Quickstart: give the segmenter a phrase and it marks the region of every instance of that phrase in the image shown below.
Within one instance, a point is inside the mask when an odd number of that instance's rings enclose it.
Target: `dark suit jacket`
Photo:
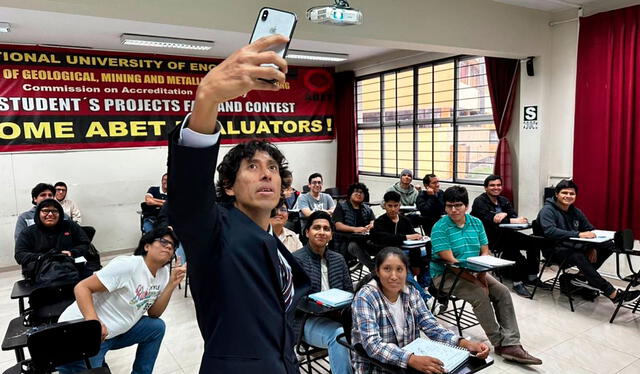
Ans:
[[[208,148],[191,148],[178,145],[179,127],[170,134],[168,167],[169,179],[169,220],[183,244],[188,260],[188,274],[198,322],[204,341],[204,352],[200,370],[201,374],[298,373],[297,361],[294,352],[294,335],[291,327],[295,306],[309,288],[309,279],[291,254],[278,239],[262,229],[248,217],[232,205],[216,203],[213,179],[220,143]],[[280,280],[277,250],[284,256],[292,269],[295,291],[294,298],[289,310],[285,312]]]

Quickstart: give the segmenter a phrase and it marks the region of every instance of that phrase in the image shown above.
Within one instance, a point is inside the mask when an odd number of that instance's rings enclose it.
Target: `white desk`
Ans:
[[[581,238],[577,237],[569,238],[572,240],[584,242],[597,243],[603,243],[607,241],[612,240],[614,239],[615,231],[601,230],[592,230],[593,234],[594,232],[596,236],[595,238]]]

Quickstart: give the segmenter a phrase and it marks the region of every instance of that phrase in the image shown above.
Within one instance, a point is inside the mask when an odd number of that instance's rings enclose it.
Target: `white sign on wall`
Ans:
[[[538,119],[538,106],[524,106],[523,112],[524,114],[523,129],[536,130],[539,128]]]

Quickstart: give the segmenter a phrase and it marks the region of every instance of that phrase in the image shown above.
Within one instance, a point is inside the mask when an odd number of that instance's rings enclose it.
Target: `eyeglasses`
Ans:
[[[460,209],[464,208],[465,204],[462,203],[448,204],[449,203],[445,204],[445,208],[448,209]]]
[[[68,190],[65,188],[55,188],[55,191],[61,191],[65,192]]]
[[[172,242],[172,241],[162,238],[158,238],[153,241],[155,241],[159,242],[162,246],[166,248],[173,249],[175,248],[175,243]]]
[[[360,190],[355,190],[351,193],[354,194],[364,194],[364,191]]]
[[[55,215],[53,216],[58,216],[60,214],[58,210],[54,209],[42,209],[41,212],[42,213],[46,216],[50,214]]]
[[[285,207],[282,207],[278,208],[278,211],[284,213],[284,212],[288,212],[288,209]]]
[[[310,183],[310,184],[315,185],[321,185],[324,183],[321,181],[313,181],[311,182]]]

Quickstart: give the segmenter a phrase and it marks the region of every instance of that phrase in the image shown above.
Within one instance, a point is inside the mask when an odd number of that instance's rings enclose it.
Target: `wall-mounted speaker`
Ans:
[[[526,63],[526,67],[527,75],[530,76],[534,76],[534,66],[533,61],[534,63],[534,57],[528,57]]]

